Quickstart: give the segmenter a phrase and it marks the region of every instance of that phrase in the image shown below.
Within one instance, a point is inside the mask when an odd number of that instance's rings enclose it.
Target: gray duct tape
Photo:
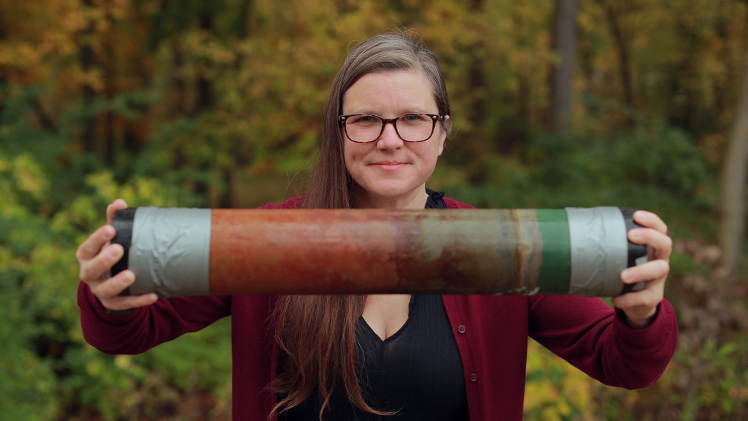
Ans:
[[[566,208],[569,227],[571,258],[570,294],[606,297],[617,296],[622,292],[623,284],[620,278],[620,274],[627,266],[628,252],[625,222],[619,208],[615,207],[597,207],[593,208]]]
[[[202,209],[139,207],[136,211],[133,225],[132,240],[129,252],[128,266],[136,274],[136,281],[130,288],[131,294],[140,294],[154,292],[163,299],[172,296],[209,295],[209,273],[211,218],[211,209]]]

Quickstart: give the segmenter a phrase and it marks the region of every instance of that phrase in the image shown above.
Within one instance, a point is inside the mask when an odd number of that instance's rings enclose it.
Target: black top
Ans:
[[[446,203],[444,202],[443,198],[446,194],[443,192],[438,192],[427,188],[426,191],[428,195],[427,201],[424,209],[447,209]]]
[[[326,412],[323,419],[332,421],[417,420],[452,421],[469,419],[463,369],[460,356],[442,300],[440,295],[412,295],[408,319],[401,329],[383,341],[369,326],[362,316],[358,320],[356,337],[359,347],[359,359],[363,369],[358,378],[367,403],[377,410],[398,411],[395,415],[388,417],[377,416],[358,409],[348,401],[340,378],[336,383],[330,402],[330,411]],[[316,396],[308,399],[301,405],[279,415],[279,421],[317,421],[320,405]]]
[[[340,378],[336,383],[330,402],[330,409],[323,417],[324,421],[421,420],[447,421],[468,420],[469,416],[462,363],[443,302],[440,295],[412,295],[410,302],[408,319],[400,330],[383,341],[369,326],[363,317],[358,319],[356,338],[359,348],[359,363],[362,369],[359,373],[359,380],[366,402],[376,410],[398,411],[396,415],[388,417],[380,417],[358,409],[348,401]],[[320,407],[317,397],[313,396],[301,405],[279,415],[279,421],[317,421]],[[429,197],[425,208],[446,208],[443,199],[443,193],[427,190]]]

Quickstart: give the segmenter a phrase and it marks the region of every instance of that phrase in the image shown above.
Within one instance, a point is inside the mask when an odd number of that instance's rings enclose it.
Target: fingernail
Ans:
[[[128,285],[133,283],[135,279],[134,273],[127,271],[123,276],[123,283]]]
[[[621,275],[623,280],[631,280],[633,276],[633,274],[631,270],[629,269],[625,269],[622,273]]]
[[[630,231],[631,236],[635,238],[640,238],[642,237],[641,233],[642,234],[640,229],[634,229]]]
[[[151,303],[153,303],[157,301],[158,299],[158,295],[154,293],[151,293],[149,298],[150,298]]]
[[[634,216],[639,220],[642,221],[646,221],[648,217],[646,212],[640,211],[636,211]]]
[[[120,255],[122,251],[120,247],[119,247],[114,246],[109,248],[109,252],[110,256],[115,257],[121,256]]]

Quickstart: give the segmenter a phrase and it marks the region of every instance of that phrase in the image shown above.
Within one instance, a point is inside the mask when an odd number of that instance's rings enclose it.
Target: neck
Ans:
[[[404,196],[394,198],[378,196],[365,191],[358,186],[354,185],[355,207],[361,209],[371,208],[388,209],[424,209],[428,198],[425,188],[425,185]]]

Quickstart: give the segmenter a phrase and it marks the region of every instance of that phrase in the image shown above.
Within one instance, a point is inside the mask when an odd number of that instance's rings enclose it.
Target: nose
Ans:
[[[398,134],[395,128],[394,123],[389,122],[384,125],[383,131],[380,136],[377,140],[377,147],[382,150],[395,150],[401,148],[403,145],[403,141]]]

